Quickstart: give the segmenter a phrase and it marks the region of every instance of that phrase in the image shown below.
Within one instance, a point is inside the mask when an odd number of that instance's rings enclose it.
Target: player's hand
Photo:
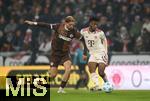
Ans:
[[[87,60],[87,56],[85,55],[82,56],[82,57],[85,62]]]
[[[36,22],[31,21],[27,20],[25,20],[24,23],[30,25],[36,25]]]

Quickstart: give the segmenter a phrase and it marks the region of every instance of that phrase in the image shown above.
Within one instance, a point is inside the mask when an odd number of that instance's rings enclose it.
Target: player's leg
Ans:
[[[51,67],[50,70],[49,75],[50,73],[50,79],[54,79],[57,75],[57,71],[58,73],[57,67]]]
[[[89,62],[88,64],[90,75],[91,73],[91,78],[92,82],[96,85],[95,86],[93,90],[97,90],[100,89],[99,82],[99,78],[98,80],[99,76],[96,72],[97,64],[96,62]],[[96,87],[96,88],[95,89],[95,87]]]
[[[80,74],[80,78],[77,82],[76,87],[75,85],[75,89],[77,89],[82,85],[85,87],[87,87],[87,75],[85,70],[86,64],[80,64],[82,63],[78,64]]]
[[[93,81],[95,85],[94,89],[96,86],[96,90],[98,88],[100,88],[99,85],[99,78],[98,80],[99,76],[96,72],[97,65],[97,61],[94,55],[91,54],[89,60],[88,64],[90,75],[91,73],[91,77],[92,83]]]
[[[62,81],[60,87],[58,91],[58,93],[66,93],[64,91],[64,87],[65,87],[69,79],[71,70],[71,62],[72,61],[68,60],[66,61],[65,61],[63,65],[64,65],[65,71],[64,76],[63,74]]]
[[[103,88],[104,91],[106,92],[111,92],[113,88],[112,84],[111,83],[109,83],[108,79],[107,79],[107,76],[104,71],[105,71],[105,69],[107,65],[105,63],[99,63],[98,70],[100,76],[101,76],[104,82],[104,84],[103,87],[106,87],[104,85],[107,85],[109,88],[110,90],[107,91],[107,90],[106,90]],[[109,85],[109,86],[108,86]]]
[[[54,55],[51,55],[52,59],[51,57],[50,64],[50,69],[49,73],[50,77],[51,80],[55,80],[54,79],[57,75],[58,69],[57,68],[59,64],[60,60],[58,59],[60,58]]]
[[[104,81],[104,82],[108,82],[107,76],[106,75],[104,71],[105,71],[106,65],[105,63],[99,63],[98,66],[98,72],[100,76],[101,76]]]
[[[63,76],[62,81],[67,82],[70,76],[71,68],[71,61],[70,60],[66,60],[68,61],[64,62],[64,65],[63,63],[65,70],[65,72]],[[67,84],[63,85],[63,86],[67,86],[65,85]]]

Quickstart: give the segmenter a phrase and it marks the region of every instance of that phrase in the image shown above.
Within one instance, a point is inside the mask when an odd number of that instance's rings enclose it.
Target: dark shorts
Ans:
[[[71,60],[71,58],[68,52],[65,53],[61,52],[53,52],[50,57],[50,67],[56,67],[57,69],[58,65],[64,65],[62,64],[68,60],[72,61]]]

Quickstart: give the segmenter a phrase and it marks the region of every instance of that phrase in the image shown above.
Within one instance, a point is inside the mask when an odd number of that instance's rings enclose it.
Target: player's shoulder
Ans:
[[[102,34],[103,36],[104,32],[104,31],[98,28],[96,29],[96,33],[97,33],[101,35]]]
[[[81,32],[87,32],[89,29],[89,27],[84,27],[86,28],[83,28],[82,27]]]
[[[102,32],[103,34],[103,29],[102,31],[99,27],[98,29],[97,27],[96,32],[101,33]]]

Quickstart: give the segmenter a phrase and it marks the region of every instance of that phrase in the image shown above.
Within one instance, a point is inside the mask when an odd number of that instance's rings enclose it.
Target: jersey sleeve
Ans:
[[[80,32],[82,36],[84,36],[83,31],[83,30],[82,28]]]
[[[55,30],[57,30],[60,25],[61,24],[49,24],[50,28],[50,29]]]
[[[59,24],[51,24],[43,22],[37,22],[37,26],[42,27],[43,27],[55,30],[58,28]]]
[[[100,34],[100,39],[104,40],[106,37],[103,31],[101,31]]]

